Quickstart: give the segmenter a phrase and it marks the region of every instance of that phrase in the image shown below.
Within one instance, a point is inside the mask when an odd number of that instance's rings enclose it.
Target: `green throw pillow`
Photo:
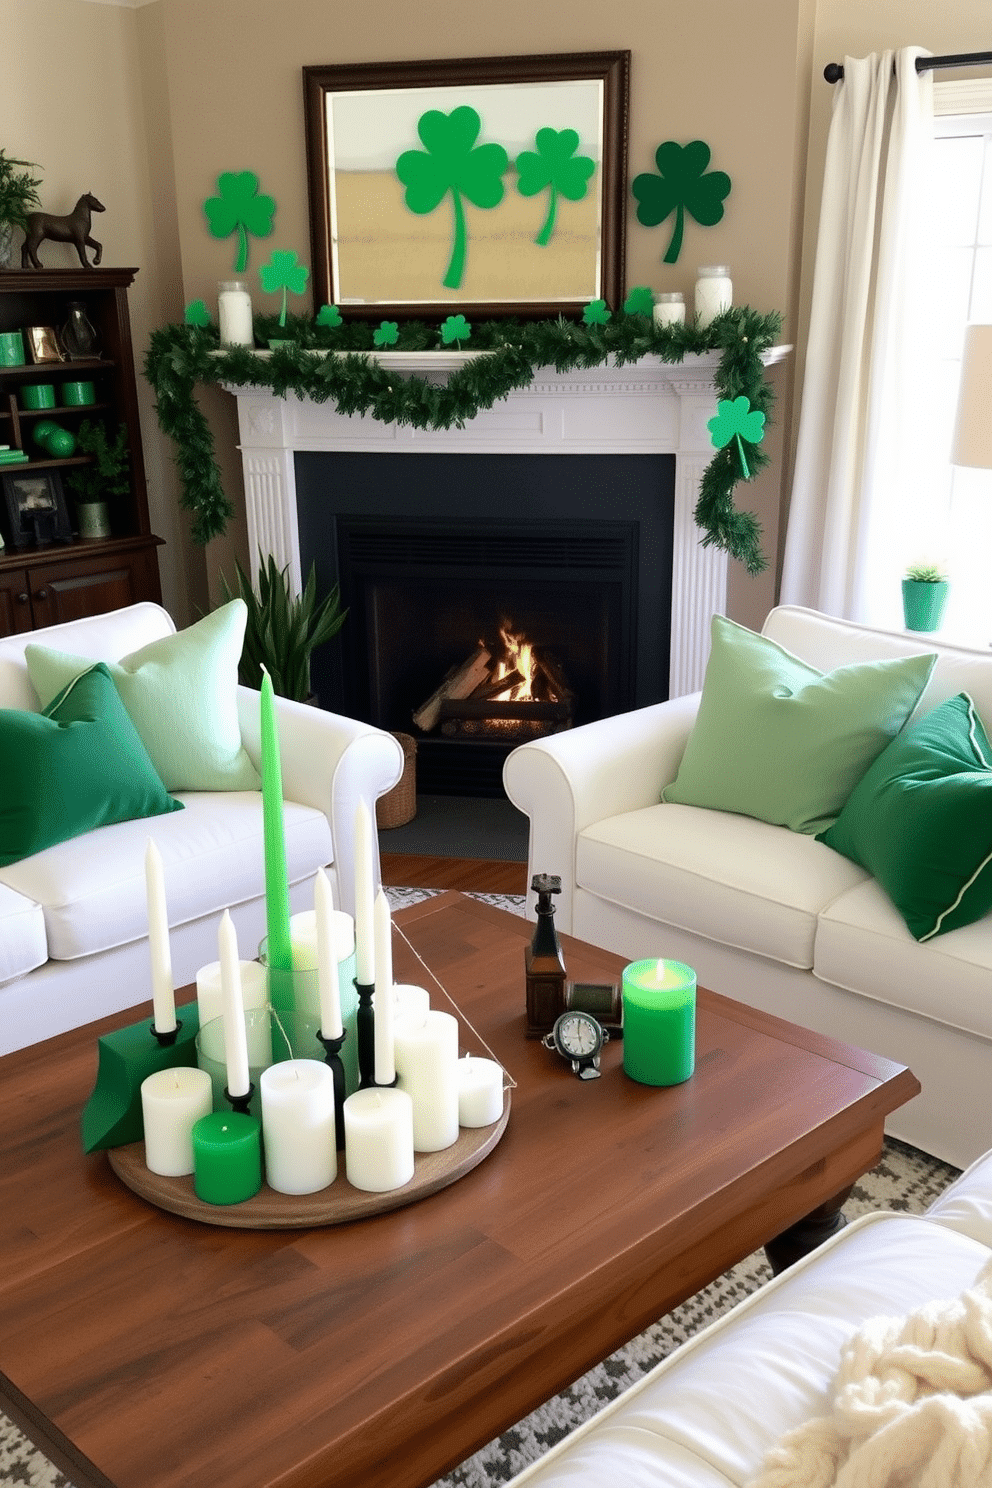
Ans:
[[[150,643],[115,663],[106,663],[127,712],[167,790],[258,790],[260,778],[242,744],[236,701],[237,675],[248,612],[243,600],[235,599],[185,630]],[[77,675],[92,665],[91,660],[32,644],[24,648],[28,671],[43,707]]]
[[[97,664],[70,683],[42,714],[12,709],[0,709],[0,866],[6,866],[53,845],[107,824],[181,810],[183,805],[169,796],[124,708],[105,664]]]
[[[922,941],[979,919],[992,908],[992,754],[986,732],[970,697],[962,692],[907,727],[875,761],[854,790],[836,822],[818,838],[870,871],[892,900],[916,939]]]
[[[820,832],[836,818],[857,782],[907,720],[924,689],[936,660],[935,653],[847,665],[824,675],[773,642],[721,616],[712,617],[712,643],[698,714],[675,780],[664,788],[661,800],[747,815],[810,835]]]

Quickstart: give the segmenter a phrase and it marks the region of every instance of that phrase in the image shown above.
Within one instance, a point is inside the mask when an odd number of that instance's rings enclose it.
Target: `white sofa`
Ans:
[[[860,866],[807,835],[743,815],[659,802],[662,787],[674,780],[700,704],[698,692],[522,745],[505,761],[504,784],[511,801],[530,818],[529,871],[561,875],[555,915],[559,929],[633,959],[656,956],[679,958],[695,968],[700,985],[907,1064],[922,1082],[922,1094],[890,1117],[889,1132],[962,1168],[992,1143],[992,915],[919,944],[877,882]],[[992,723],[992,654],[952,647],[931,636],[881,632],[794,606],[773,609],[761,633],[822,673],[850,663],[936,651],[939,658],[913,717],[964,691],[969,693],[983,719]]]
[[[756,1478],[768,1451],[788,1433],[830,1413],[842,1346],[870,1319],[883,1316],[902,1320],[924,1304],[946,1302],[972,1287],[981,1269],[992,1259],[992,1153],[983,1156],[938,1198],[924,1217],[881,1212],[864,1216],[684,1344],[635,1385],[512,1480],[511,1488],[596,1488],[617,1484],[629,1488],[741,1488]],[[926,1480],[943,1483],[965,1481],[946,1473]],[[857,1482],[890,1483],[879,1471]],[[948,1329],[937,1336],[950,1353],[952,1332]],[[887,1387],[899,1384],[899,1370],[892,1370]]]
[[[144,860],[148,837],[154,838],[163,860],[174,981],[177,987],[192,981],[198,968],[217,959],[217,922],[225,907],[231,910],[243,957],[252,959],[265,932],[264,866],[260,791],[179,792],[183,811],[104,826],[0,869],[0,1054],[147,1000],[151,995]],[[399,780],[403,764],[401,747],[391,735],[354,720],[277,697],[276,704],[284,787],[286,852],[292,910],[312,908],[312,881],[318,867],[328,867],[339,907],[354,912],[353,828],[359,799],[365,801],[374,820],[375,799]],[[99,660],[115,661],[176,631],[170,615],[158,605],[142,603],[121,610],[0,640],[0,707],[39,711],[39,700],[29,678],[23,651],[31,643]],[[237,702],[243,745],[257,770],[260,764],[259,693],[238,687]]]

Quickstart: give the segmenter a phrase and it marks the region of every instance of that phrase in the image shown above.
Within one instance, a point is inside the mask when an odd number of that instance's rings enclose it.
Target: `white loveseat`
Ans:
[[[740,814],[660,802],[661,789],[675,778],[699,708],[698,692],[520,746],[507,759],[503,778],[510,800],[530,818],[529,872],[559,874],[563,882],[555,913],[559,929],[630,958],[670,956],[695,967],[700,985],[907,1064],[922,1082],[922,1094],[890,1118],[891,1133],[962,1168],[992,1143],[992,915],[919,944],[879,884],[863,868],[813,837]],[[773,609],[761,633],[821,673],[856,662],[937,652],[937,661],[913,718],[962,692],[969,692],[982,718],[992,724],[992,654],[943,645],[934,636],[881,632],[794,606]]]
[[[947,1302],[972,1288],[980,1271],[992,1260],[992,1154],[986,1154],[942,1194],[924,1217],[881,1212],[862,1217],[690,1340],[618,1398],[511,1481],[515,1488],[714,1488],[741,1488],[757,1479],[767,1452],[788,1433],[830,1413],[842,1347],[871,1318],[907,1319],[924,1304]],[[966,1438],[969,1424],[983,1442],[989,1395],[980,1396],[986,1414],[959,1425],[958,1437]],[[895,1481],[879,1468],[856,1481],[892,1488]],[[906,1371],[892,1370],[887,1385],[891,1400]],[[934,1469],[933,1484],[966,1481]],[[933,1335],[950,1351],[951,1329]],[[944,1389],[955,1389],[945,1356]],[[768,1480],[793,1485],[792,1475]],[[986,1472],[966,1480],[986,1482]]]
[[[174,982],[178,986],[192,981],[198,968],[217,959],[217,920],[226,907],[232,912],[242,956],[252,959],[265,932],[264,868],[261,799],[260,790],[178,791],[185,809],[101,827],[0,868],[0,1054],[147,1000],[151,994],[144,864],[147,840],[154,838],[163,860]],[[276,698],[283,780],[286,851],[292,910],[312,908],[312,880],[319,867],[329,868],[339,907],[354,911],[353,829],[359,800],[365,800],[374,820],[375,799],[399,780],[403,765],[402,750],[391,735],[354,720]],[[25,646],[33,644],[112,663],[176,631],[170,615],[157,605],[142,603],[118,611],[0,640],[0,708],[40,711],[25,661]],[[260,763],[259,693],[238,686],[237,703],[243,746],[257,770]]]

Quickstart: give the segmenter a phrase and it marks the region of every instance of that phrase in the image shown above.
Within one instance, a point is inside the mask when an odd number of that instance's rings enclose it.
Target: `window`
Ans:
[[[985,646],[992,637],[992,471],[956,467],[950,463],[965,327],[969,322],[992,323],[992,80],[935,82],[934,177],[930,194],[933,226],[931,281],[920,295],[920,313],[933,321],[932,385],[926,391],[920,474],[933,520],[930,551],[919,553],[920,559],[939,558],[947,563],[952,583],[943,630],[949,639]]]

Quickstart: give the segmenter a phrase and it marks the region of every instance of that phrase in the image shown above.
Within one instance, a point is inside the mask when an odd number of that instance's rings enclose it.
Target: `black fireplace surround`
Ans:
[[[437,688],[449,668],[463,662],[481,639],[493,650],[503,622],[554,657],[573,694],[576,725],[668,697],[675,455],[296,452],[295,458],[301,568],[305,575],[315,562],[320,593],[339,583],[348,618],[338,636],[314,655],[313,682],[321,705],[417,739],[417,790],[437,794],[502,796],[501,766],[511,744],[420,733],[411,715]]]

